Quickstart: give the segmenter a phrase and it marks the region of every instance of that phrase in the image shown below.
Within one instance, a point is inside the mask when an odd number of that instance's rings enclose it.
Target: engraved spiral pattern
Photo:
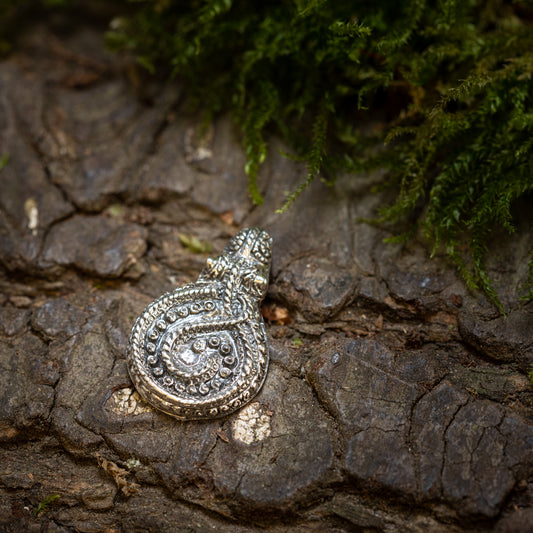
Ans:
[[[209,259],[197,282],[163,295],[148,306],[137,319],[132,329],[127,356],[129,372],[136,388],[143,398],[157,408],[181,420],[219,418],[239,409],[255,396],[263,384],[268,366],[267,339],[259,305],[266,292],[270,267],[271,239],[267,233],[257,228],[241,230],[228,244],[219,258]]]

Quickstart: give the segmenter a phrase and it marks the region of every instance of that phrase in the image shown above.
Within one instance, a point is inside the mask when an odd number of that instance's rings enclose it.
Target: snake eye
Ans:
[[[254,286],[258,292],[263,293],[265,292],[268,284],[268,280],[263,276],[257,274],[254,278]]]
[[[252,274],[245,277],[244,284],[250,291],[254,296],[259,297],[263,297],[266,292],[268,281],[264,276],[257,274]]]

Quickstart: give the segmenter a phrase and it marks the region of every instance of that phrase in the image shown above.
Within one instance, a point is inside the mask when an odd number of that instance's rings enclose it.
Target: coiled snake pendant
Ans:
[[[218,258],[209,258],[197,282],[165,294],[150,304],[138,317],[132,329],[127,356],[129,372],[137,391],[153,406],[179,419],[211,419],[225,416],[240,408],[255,396],[263,384],[268,366],[267,340],[259,305],[266,293],[269,275],[272,239],[266,232],[257,228],[243,229],[232,239]]]

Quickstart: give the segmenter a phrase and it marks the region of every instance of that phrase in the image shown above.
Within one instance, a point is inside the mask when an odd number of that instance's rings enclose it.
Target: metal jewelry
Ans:
[[[270,267],[272,238],[260,228],[249,228],[241,231],[232,239],[217,259],[209,258],[197,281],[163,295],[146,307],[137,319],[132,329],[127,355],[129,373],[139,394],[153,406],[181,420],[213,419],[228,415],[249,402],[259,391],[264,381],[268,365],[267,338],[259,306],[266,293]]]

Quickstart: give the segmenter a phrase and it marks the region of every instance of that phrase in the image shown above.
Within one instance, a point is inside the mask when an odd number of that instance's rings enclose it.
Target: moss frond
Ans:
[[[278,97],[277,92],[275,87],[265,82],[259,82],[258,87],[249,100],[243,119],[244,146],[247,159],[245,170],[249,178],[249,191],[254,203],[259,204],[263,203],[263,198],[259,190],[257,183],[257,179],[259,167],[265,159],[267,154],[267,146],[262,135],[266,127],[272,119],[277,106]]]
[[[326,153],[327,131],[329,110],[327,104],[324,104],[321,110],[315,119],[312,130],[312,142],[305,159],[307,162],[307,174],[305,179],[302,184],[298,186],[296,190],[289,194],[284,203],[276,212],[280,214],[286,211],[293,203],[296,199],[312,182],[315,178],[320,175]]]

